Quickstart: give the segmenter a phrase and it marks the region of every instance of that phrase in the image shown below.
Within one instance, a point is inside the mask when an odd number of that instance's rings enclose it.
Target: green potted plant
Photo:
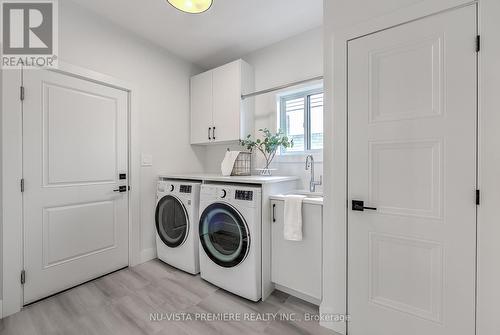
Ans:
[[[240,140],[240,144],[252,153],[255,148],[262,153],[266,162],[264,169],[259,169],[261,175],[265,175],[270,176],[272,171],[270,168],[270,166],[277,152],[281,147],[285,148],[290,148],[294,146],[293,139],[290,139],[280,130],[275,134],[266,128],[258,130],[262,133],[262,138],[255,139],[249,134],[244,140]]]

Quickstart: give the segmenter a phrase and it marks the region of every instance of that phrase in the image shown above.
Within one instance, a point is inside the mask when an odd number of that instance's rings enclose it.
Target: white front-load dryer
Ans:
[[[230,185],[215,185],[202,185],[200,196],[200,221],[199,225],[200,245],[200,273],[202,278],[230,292],[256,302],[262,298],[261,261],[261,189],[257,187]]]
[[[159,259],[170,265],[187,272],[193,274],[199,273],[199,250],[198,233],[199,211],[199,195],[201,182],[181,181],[169,180],[160,176],[158,181],[157,190],[157,202],[155,212],[157,255]]]

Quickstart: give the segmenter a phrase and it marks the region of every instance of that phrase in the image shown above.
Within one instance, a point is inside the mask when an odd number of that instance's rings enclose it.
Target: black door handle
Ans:
[[[113,192],[116,192],[123,193],[127,191],[127,186],[123,185],[121,186],[119,186],[118,189],[113,190]]]
[[[358,200],[352,200],[352,210],[355,211],[373,210],[377,211],[377,208],[371,207],[365,207],[364,205],[364,201]]]
[[[217,139],[216,138],[215,132],[216,128],[214,125],[212,133],[213,140]]]
[[[212,128],[210,127],[209,126],[208,133],[208,140],[211,140],[211,132]]]
[[[275,214],[276,204],[273,204],[272,207],[272,221],[275,222],[276,222],[276,218]]]

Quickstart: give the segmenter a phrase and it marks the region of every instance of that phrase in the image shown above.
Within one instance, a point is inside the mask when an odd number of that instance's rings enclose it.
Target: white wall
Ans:
[[[66,62],[94,70],[129,82],[137,87],[140,113],[140,146],[142,152],[153,156],[153,166],[141,168],[141,241],[142,249],[147,251],[155,246],[154,233],[154,214],[156,186],[156,178],[159,173],[171,173],[195,171],[202,169],[201,163],[204,158],[204,151],[189,146],[189,77],[200,71],[196,67],[116,26],[75,4],[65,0],[60,2],[60,58]]]
[[[320,27],[295,36],[242,57],[246,61],[254,68],[255,76],[255,91],[261,90],[321,75],[323,74],[323,29]],[[276,113],[275,94],[267,94],[255,98],[255,130],[262,128],[276,129]],[[288,174],[301,176],[305,188],[309,179],[309,173],[304,169],[305,156],[302,155],[295,160],[281,160],[277,158],[274,167],[279,169],[276,174]],[[204,171],[212,173],[220,173],[220,163],[228,146],[224,145],[208,147]],[[317,177],[322,174],[322,164],[321,159],[316,166]],[[256,167],[263,167],[259,155],[255,162]],[[237,150],[242,150],[238,145],[233,145],[229,148]]]

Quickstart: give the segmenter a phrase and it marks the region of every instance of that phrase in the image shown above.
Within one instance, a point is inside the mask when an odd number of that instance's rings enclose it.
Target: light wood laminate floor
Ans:
[[[318,307],[276,290],[265,302],[254,303],[231,294],[204,281],[198,276],[192,276],[167,265],[157,259],[135,267],[121,270],[46,299],[26,307],[19,313],[0,320],[0,334],[4,335],[81,335],[90,334],[95,335],[122,334],[126,335],[143,334],[195,335],[226,334],[281,334],[285,335],[302,334],[335,334],[319,326],[318,321],[304,321],[305,313],[318,314]],[[220,321],[200,320],[205,316],[248,319],[240,321]],[[151,321],[151,312],[155,317],[165,318],[161,321]],[[251,321],[247,318],[263,318],[267,316],[269,320]],[[283,319],[287,317],[302,321],[291,322]],[[182,320],[164,320],[174,316]],[[277,320],[272,320],[271,315],[277,315]],[[169,314],[182,312],[187,314]]]

